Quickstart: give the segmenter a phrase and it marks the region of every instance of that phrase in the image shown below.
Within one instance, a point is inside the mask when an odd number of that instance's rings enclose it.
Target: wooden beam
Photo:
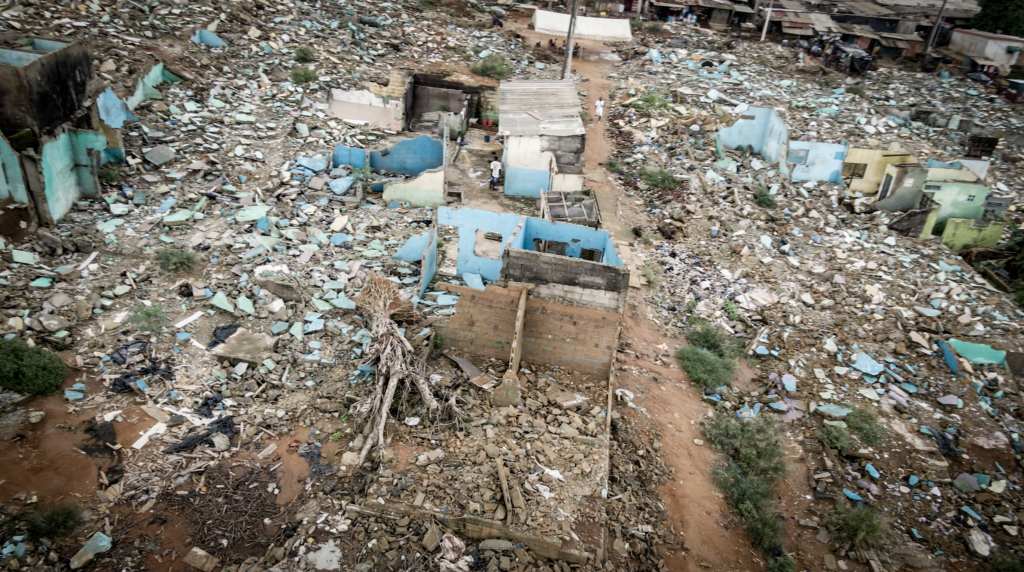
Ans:
[[[522,337],[525,319],[525,313],[527,301],[528,289],[524,288],[521,291],[516,321],[509,367],[504,377],[512,376],[516,380],[521,359],[522,349]]]

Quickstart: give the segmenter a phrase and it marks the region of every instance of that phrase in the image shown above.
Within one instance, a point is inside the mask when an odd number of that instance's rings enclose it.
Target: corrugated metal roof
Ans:
[[[904,34],[884,32],[877,33],[883,38],[885,38],[897,40],[901,40],[907,42],[922,42],[925,40],[915,33],[913,34]]]
[[[894,14],[894,12],[875,3],[857,0],[842,2],[836,4],[848,9],[852,14],[875,17],[880,17]]]
[[[860,37],[864,37],[872,39],[881,39],[879,35],[869,28],[868,28],[854,24],[840,24],[840,28],[844,31],[842,32]]]
[[[500,85],[499,130],[512,136],[537,135],[567,136],[585,134],[585,129],[580,115],[580,104],[574,82],[569,81],[502,81]]]

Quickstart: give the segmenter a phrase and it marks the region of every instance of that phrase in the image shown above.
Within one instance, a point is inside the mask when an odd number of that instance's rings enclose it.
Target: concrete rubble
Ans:
[[[210,571],[425,569],[550,570],[665,570],[693,549],[669,527],[661,486],[675,479],[656,431],[643,422],[645,398],[615,383],[619,357],[645,351],[617,335],[625,306],[647,308],[657,331],[676,340],[697,323],[717,323],[740,341],[757,373],[746,383],[703,391],[702,406],[742,417],[777,415],[797,448],[814,498],[799,524],[827,544],[818,518],[838,501],[862,502],[890,515],[895,546],[879,561],[889,569],[923,559],[934,570],[1021,547],[1020,356],[1024,311],[985,274],[934,237],[896,231],[903,213],[873,209],[877,188],[852,191],[851,151],[896,153],[918,164],[988,161],[981,176],[1006,223],[1021,223],[1024,197],[1020,110],[963,77],[944,78],[888,66],[856,79],[821,69],[790,49],[666,23],[669,34],[638,34],[609,65],[605,132],[613,147],[610,181],[619,205],[632,204],[639,221],[629,237],[598,232],[615,212],[588,190],[534,200],[486,196],[483,202],[508,228],[459,226],[456,194],[469,206],[486,190],[486,166],[500,150],[496,108],[498,81],[466,71],[493,53],[505,57],[513,80],[559,80],[558,57],[511,28],[491,28],[492,14],[510,16],[514,7],[476,2],[274,3],[260,1],[223,4],[197,2],[45,4],[15,2],[0,12],[0,28],[27,36],[73,38],[90,53],[100,96],[82,106],[107,121],[107,103],[123,115],[123,124],[98,131],[115,152],[93,157],[99,191],[77,195],[49,225],[23,203],[5,205],[0,254],[1,333],[58,351],[75,374],[56,397],[59,412],[89,417],[93,461],[109,451],[77,535],[58,541],[3,535],[4,569],[149,569],[151,558]],[[356,467],[365,438],[350,408],[370,393],[376,370],[360,363],[372,339],[358,299],[371,272],[395,282],[410,314],[395,317],[429,384],[449,391],[466,416],[453,419],[395,400],[382,454]],[[233,495],[261,506],[259,545],[228,525],[160,542],[131,517],[222,502]],[[893,440],[842,455],[817,440],[822,424],[840,424],[855,406],[875,411]],[[534,277],[563,258],[506,264],[518,252],[575,257],[615,275],[612,286]],[[23,426],[57,422],[20,395],[0,394],[0,439],[16,439]],[[603,243],[566,256],[529,226],[568,220]],[[398,89],[458,92],[473,119],[447,104],[419,114]],[[43,502],[27,490],[0,511],[0,523]],[[565,310],[561,333],[540,333],[539,316]],[[584,341],[593,346],[570,369],[553,362]],[[868,563],[875,557],[838,545],[828,557]],[[175,270],[157,261],[187,251],[195,261]],[[978,135],[998,140],[981,159],[972,152]],[[644,173],[667,172],[675,189],[662,188]],[[444,174],[427,199],[424,178],[439,169]],[[615,335],[609,342],[591,332],[591,321]],[[490,348],[474,353],[470,330]],[[808,567],[812,556],[786,545]],[[512,334],[484,341],[486,329]]]

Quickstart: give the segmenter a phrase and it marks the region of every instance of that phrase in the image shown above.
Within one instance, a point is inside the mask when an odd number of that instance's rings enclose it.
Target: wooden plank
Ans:
[[[524,288],[521,292],[520,297],[516,320],[509,368],[505,376],[511,373],[513,378],[517,375],[522,353],[522,337],[524,325],[528,290]]]

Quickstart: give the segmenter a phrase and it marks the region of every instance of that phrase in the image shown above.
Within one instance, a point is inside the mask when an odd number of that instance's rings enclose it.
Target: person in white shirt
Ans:
[[[492,160],[489,166],[491,171],[490,184],[490,190],[495,190],[496,186],[499,182],[502,168],[502,163],[497,159],[496,154],[492,154]]]
[[[603,98],[599,98],[595,104],[595,117],[597,122],[601,122],[604,107],[604,103]]]

